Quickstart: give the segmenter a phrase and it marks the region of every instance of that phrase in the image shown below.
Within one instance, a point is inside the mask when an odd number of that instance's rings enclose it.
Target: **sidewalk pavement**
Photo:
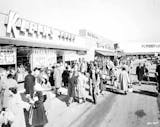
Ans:
[[[47,91],[46,93],[48,96],[46,102],[44,102],[44,104],[48,120],[48,123],[44,126],[47,127],[67,127],[71,126],[71,125],[85,114],[91,111],[95,106],[92,102],[92,97],[88,95],[87,97],[89,101],[88,103],[88,101],[85,103],[80,104],[76,102],[74,102],[68,107],[67,108],[66,101],[68,100],[68,96],[66,95],[61,95],[58,97],[56,97],[53,91]],[[17,85],[19,85],[18,90],[19,93],[24,93],[24,90],[23,83],[19,84]],[[101,96],[98,97],[98,102],[102,101],[103,97]],[[111,93],[107,92],[106,92],[105,96],[107,96]],[[63,88],[64,91],[67,91],[65,90],[67,89]]]

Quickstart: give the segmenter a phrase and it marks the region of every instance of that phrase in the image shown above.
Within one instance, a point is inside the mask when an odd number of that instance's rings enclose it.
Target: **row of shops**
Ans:
[[[77,35],[57,29],[28,20],[23,18],[14,11],[10,11],[9,14],[0,14],[0,67],[8,68],[6,67],[10,66],[15,67],[15,69],[22,65],[33,69],[36,67],[42,68],[43,67],[48,67],[52,66],[56,63],[71,63],[72,61],[76,61],[83,57],[87,61],[92,61],[100,57],[114,57],[115,53],[114,52],[114,45],[112,41],[108,41],[103,38],[85,30],[80,30],[79,36]]]

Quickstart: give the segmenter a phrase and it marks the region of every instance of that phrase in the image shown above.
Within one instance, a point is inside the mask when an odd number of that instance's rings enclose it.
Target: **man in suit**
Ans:
[[[28,72],[28,74],[25,78],[24,84],[25,92],[26,94],[30,94],[31,98],[33,98],[34,89],[35,81],[35,77],[30,73],[32,73],[30,69]]]

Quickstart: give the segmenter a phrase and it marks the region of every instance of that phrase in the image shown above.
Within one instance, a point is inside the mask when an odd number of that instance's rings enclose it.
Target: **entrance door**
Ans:
[[[57,63],[62,63],[63,61],[63,56],[57,56]]]
[[[30,69],[30,63],[31,49],[27,47],[17,47],[17,65],[18,67],[23,65],[26,69]]]
[[[63,51],[57,51],[57,63],[63,63]]]

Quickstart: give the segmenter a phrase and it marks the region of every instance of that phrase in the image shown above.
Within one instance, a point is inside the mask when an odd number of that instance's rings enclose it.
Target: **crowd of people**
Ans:
[[[51,91],[56,94],[56,98],[62,94],[62,88],[67,89],[67,94],[68,98],[66,103],[69,107],[72,103],[72,102],[85,103],[88,96],[91,96],[93,104],[97,104],[97,97],[100,95],[104,95],[106,90],[106,85],[110,85],[115,89],[120,90],[125,96],[127,93],[129,88],[132,88],[131,71],[133,67],[132,62],[135,60],[133,59],[120,60],[116,59],[112,61],[109,59],[100,59],[95,61],[87,62],[83,59],[80,59],[77,63],[77,60],[73,65],[69,65],[61,63],[54,64],[51,68],[36,68],[33,70],[28,69],[24,79],[25,101],[21,99],[21,97],[17,90],[18,86],[16,79],[16,71],[7,71],[2,69],[0,74],[0,108],[1,112],[0,119],[0,124],[5,125],[10,125],[14,127],[14,125],[19,125],[19,127],[25,127],[26,125],[31,126],[38,127],[42,127],[48,122],[46,113],[46,109],[44,107],[43,103],[47,100],[47,96],[44,91]],[[145,75],[147,80],[149,80],[149,71],[145,65],[145,63],[142,67],[141,62],[136,68],[136,72],[140,86],[143,78]],[[7,115],[8,112],[12,117],[6,117],[2,122],[2,117],[3,111]],[[21,121],[18,119],[13,120],[15,115],[21,119]],[[24,112],[27,117],[26,121],[24,117]],[[159,73],[160,65],[157,69],[158,74]]]

